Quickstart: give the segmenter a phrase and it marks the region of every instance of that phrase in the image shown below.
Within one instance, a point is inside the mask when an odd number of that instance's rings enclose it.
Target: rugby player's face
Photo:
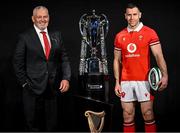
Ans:
[[[126,9],[125,18],[127,21],[129,25],[132,29],[136,28],[136,27],[139,22],[141,17],[141,13],[138,8],[134,7],[135,8],[128,8]]]
[[[32,20],[37,27],[41,30],[44,30],[46,27],[47,29],[47,27],[49,23],[49,15],[47,10],[42,8],[37,10],[35,15],[32,16]]]

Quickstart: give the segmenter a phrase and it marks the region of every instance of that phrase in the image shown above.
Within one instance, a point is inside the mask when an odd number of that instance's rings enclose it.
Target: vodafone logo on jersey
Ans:
[[[135,57],[140,57],[140,54],[138,53],[135,54],[135,53],[137,49],[137,48],[136,44],[132,43],[129,43],[127,46],[127,51],[130,53],[128,53],[124,56],[128,58]]]
[[[137,50],[137,46],[133,43],[131,43],[127,45],[127,49],[129,53],[133,53]]]

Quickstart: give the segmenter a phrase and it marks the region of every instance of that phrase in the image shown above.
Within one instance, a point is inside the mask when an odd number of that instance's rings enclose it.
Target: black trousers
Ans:
[[[44,93],[40,95],[37,95],[33,93],[30,89],[24,88],[23,91],[23,102],[25,119],[26,123],[25,124],[26,128],[25,126],[26,131],[56,131],[57,127],[57,121],[58,117],[57,112],[57,97],[56,95],[52,95],[48,89],[46,89]]]

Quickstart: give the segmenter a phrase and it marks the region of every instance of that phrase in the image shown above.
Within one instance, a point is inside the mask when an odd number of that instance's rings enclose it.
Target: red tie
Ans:
[[[42,31],[43,32],[39,32],[43,34],[43,38],[45,47],[45,54],[46,52],[45,56],[46,54],[46,59],[48,59],[50,51],[50,45],[46,35],[46,32]]]

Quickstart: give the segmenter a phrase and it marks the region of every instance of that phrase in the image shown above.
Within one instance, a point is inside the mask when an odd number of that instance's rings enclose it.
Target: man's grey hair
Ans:
[[[37,10],[39,10],[39,9],[44,9],[47,10],[47,12],[48,12],[48,9],[45,6],[38,6],[33,9],[33,16],[36,16]],[[48,13],[48,14],[50,14]]]

